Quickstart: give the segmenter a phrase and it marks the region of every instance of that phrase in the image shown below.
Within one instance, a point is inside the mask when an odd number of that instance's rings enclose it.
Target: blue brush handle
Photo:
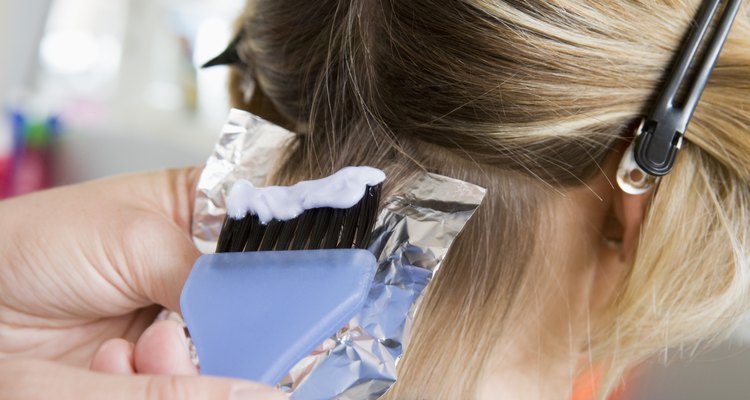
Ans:
[[[211,254],[198,259],[183,289],[181,296],[182,314],[196,348],[200,362],[201,374],[247,379],[271,385],[277,384],[298,361],[309,354],[343,326],[362,309],[376,270],[376,260],[369,251],[357,249],[332,249],[328,250],[283,251]]]

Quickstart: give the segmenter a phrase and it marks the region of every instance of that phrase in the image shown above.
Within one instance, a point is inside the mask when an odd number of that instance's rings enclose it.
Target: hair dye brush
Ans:
[[[240,378],[276,385],[295,364],[335,333],[360,311],[368,294],[376,269],[376,259],[366,250],[378,209],[381,185],[385,177],[382,171],[367,167],[347,167],[328,177],[318,180],[301,182],[293,186],[257,188],[247,181],[234,183],[227,202],[227,213],[219,238],[215,254],[204,255],[197,260],[181,294],[182,313],[198,355],[202,374]]]

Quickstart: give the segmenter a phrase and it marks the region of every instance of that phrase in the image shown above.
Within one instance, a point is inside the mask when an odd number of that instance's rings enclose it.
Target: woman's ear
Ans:
[[[641,195],[633,195],[626,193],[616,186],[614,192],[612,204],[612,214],[617,220],[620,226],[619,239],[621,241],[620,252],[620,261],[628,263],[632,262],[638,243],[643,222],[654,191],[653,189]],[[613,234],[610,232],[605,232],[605,234]]]
[[[618,186],[616,176],[629,142],[622,142],[608,157],[602,167],[608,184],[607,190],[609,191],[609,209],[606,214],[602,230],[603,239],[608,251],[618,251],[617,262],[631,264],[637,248],[643,223],[655,189],[654,187],[641,195],[632,195],[625,192]]]
[[[593,237],[595,243],[599,243],[594,268],[595,276],[592,282],[591,303],[592,310],[608,304],[611,298],[632,266],[636,249],[638,245],[642,226],[653,194],[653,190],[641,195],[630,195],[621,190],[615,181],[614,176],[619,159],[612,161],[604,166],[605,173],[609,171],[610,183],[605,187],[600,183],[600,192],[605,200],[602,212],[603,218],[598,220],[599,225],[597,231],[592,233],[599,236],[601,240],[597,242]]]

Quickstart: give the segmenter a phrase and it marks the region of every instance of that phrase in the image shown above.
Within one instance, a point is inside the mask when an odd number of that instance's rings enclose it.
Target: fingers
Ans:
[[[90,369],[94,371],[116,374],[121,374],[128,375],[135,374],[134,357],[134,345],[123,339],[118,338],[116,339],[111,339],[101,345],[95,354],[91,362]]]
[[[91,370],[99,372],[122,374],[196,375],[198,371],[192,361],[187,340],[182,326],[173,321],[165,320],[154,323],[143,333],[135,345],[121,339],[112,339],[104,343],[97,351],[91,363]]]
[[[152,185],[151,190],[143,193],[148,193],[149,198],[144,200],[151,200],[155,202],[155,211],[158,211],[172,220],[182,229],[187,232],[191,229],[192,217],[195,198],[196,187],[202,171],[202,167],[188,167],[190,168],[172,169],[149,173]]]
[[[135,346],[135,369],[138,373],[147,374],[194,375],[198,375],[198,370],[192,362],[187,340],[182,327],[174,321],[164,320],[155,323],[144,332]]]
[[[196,185],[201,172],[199,167],[167,170],[132,177],[140,184],[134,184],[133,188],[139,191],[138,198],[152,212],[162,215],[164,219],[147,221],[143,220],[134,221],[130,228],[135,239],[132,249],[135,262],[130,266],[134,268],[136,280],[133,286],[150,300],[175,311],[180,311],[179,299],[182,288],[195,261],[201,254],[195,246],[191,238],[191,226]],[[165,220],[170,221],[171,227],[164,224]]]
[[[127,268],[132,280],[131,286],[149,301],[163,306],[174,311],[180,311],[180,297],[182,289],[195,262],[201,254],[195,246],[190,237],[188,232],[184,232],[175,226],[166,226],[161,220],[150,220],[142,219],[127,229],[129,233],[126,237],[135,239],[129,241],[129,257],[134,261],[129,261]]]
[[[5,359],[0,361],[0,400],[11,399],[30,399],[91,400],[103,398],[117,400],[178,400],[218,399],[239,400],[279,400],[286,399],[285,395],[268,387],[254,383],[235,380],[194,376],[184,377],[145,375],[125,376],[92,372],[45,361],[14,359]]]

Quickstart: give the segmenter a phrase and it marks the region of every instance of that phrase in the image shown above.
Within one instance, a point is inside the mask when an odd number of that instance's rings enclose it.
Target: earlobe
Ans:
[[[638,244],[641,228],[653,193],[653,189],[646,193],[639,195],[632,195],[624,192],[617,187],[613,204],[614,211],[622,227],[622,246],[620,252],[620,260],[624,262],[631,262]]]

